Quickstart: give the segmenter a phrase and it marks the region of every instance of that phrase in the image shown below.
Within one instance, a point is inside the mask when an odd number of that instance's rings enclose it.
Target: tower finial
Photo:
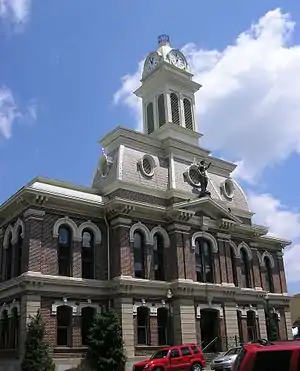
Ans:
[[[168,45],[170,44],[170,39],[169,35],[165,34],[162,34],[158,36],[158,44],[159,46]]]

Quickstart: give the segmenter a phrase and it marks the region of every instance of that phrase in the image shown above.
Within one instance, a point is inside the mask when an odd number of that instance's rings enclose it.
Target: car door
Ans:
[[[181,364],[181,356],[179,350],[179,348],[175,348],[171,350],[170,353],[169,358],[170,356],[170,370],[173,371],[182,371]]]
[[[182,367],[181,370],[188,371],[190,370],[191,361],[193,357],[191,350],[188,346],[182,346],[181,348],[180,346],[181,358],[181,363]]]

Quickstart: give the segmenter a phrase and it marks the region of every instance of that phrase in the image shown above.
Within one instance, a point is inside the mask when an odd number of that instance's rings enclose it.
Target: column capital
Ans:
[[[231,235],[229,234],[218,232],[217,231],[216,237],[220,240],[224,240],[229,241],[231,239]]]
[[[25,220],[28,219],[42,220],[43,218],[46,213],[44,210],[41,210],[30,208],[23,212],[23,216]]]
[[[124,217],[116,217],[110,221],[110,226],[113,230],[115,228],[122,227],[129,228],[132,223],[132,219]]]
[[[189,233],[191,229],[191,226],[189,225],[182,224],[176,223],[172,223],[167,226],[167,231],[171,233],[176,233],[174,232],[183,233]]]

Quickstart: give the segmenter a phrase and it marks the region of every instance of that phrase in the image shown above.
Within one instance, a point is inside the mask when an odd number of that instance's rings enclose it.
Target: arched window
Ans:
[[[94,234],[88,230],[84,230],[82,236],[82,249],[81,253],[82,265],[82,278],[93,279],[95,275],[94,274]]]
[[[248,341],[252,341],[257,339],[256,319],[256,316],[254,311],[253,310],[249,310],[248,312],[247,310],[247,325]]]
[[[157,321],[158,341],[158,345],[166,345],[170,344],[169,333],[169,312],[167,308],[163,307],[157,309]]]
[[[72,308],[68,306],[64,305],[57,307],[57,346],[64,346],[71,347],[72,341]]]
[[[12,310],[12,314],[10,319],[11,323],[11,348],[14,349],[18,348],[19,338],[19,316],[17,308],[13,308]]]
[[[91,307],[83,307],[81,313],[81,329],[82,345],[87,345],[88,343],[88,338],[90,329],[93,323],[93,322],[96,312],[95,308]]]
[[[165,281],[165,276],[164,271],[165,273],[164,264],[164,241],[161,235],[156,233],[154,237],[153,255],[154,261],[154,276],[155,280]]]
[[[58,242],[58,265],[59,275],[66,276],[71,276],[72,252],[72,247],[71,245],[72,241],[72,237],[71,232],[69,228],[65,226],[61,226],[59,229]]]
[[[205,282],[212,283],[214,282],[213,273],[213,259],[211,246],[207,240],[202,238],[198,238],[196,241],[195,255],[196,269],[197,281],[200,282]]]
[[[8,240],[7,248],[5,250],[5,280],[10,280],[12,277],[12,259],[13,255],[12,244],[12,234],[10,233]]]
[[[273,278],[272,271],[271,263],[269,257],[265,256],[264,258],[265,272],[266,290],[266,291],[273,292],[274,292]]]
[[[172,123],[177,124],[175,125],[180,125],[180,121],[179,104],[179,100],[177,94],[173,93],[170,94],[171,107]]]
[[[151,134],[154,130],[154,119],[153,104],[151,101],[147,106],[147,128],[148,134]]]
[[[143,234],[137,231],[134,234],[134,240],[133,244],[134,252],[134,273],[136,278],[145,278],[145,263],[144,259],[145,259],[144,253],[145,247],[144,238]]]
[[[137,308],[137,340],[139,345],[151,345],[150,340],[150,328],[149,324],[150,320],[150,311],[148,307],[145,307],[141,306]]]
[[[164,94],[160,94],[158,98],[158,119],[159,127],[160,127],[166,123],[165,105]]]
[[[193,130],[193,124],[192,107],[191,102],[189,99],[185,98],[184,97],[183,102],[184,109],[185,125],[186,129]]]
[[[232,268],[233,282],[235,286],[238,286],[237,272],[236,259],[234,248],[231,245],[230,247],[230,259]]]
[[[251,284],[250,267],[249,260],[246,249],[245,248],[241,248],[240,252],[241,256],[241,270],[243,281],[243,287],[250,288],[251,288]]]
[[[23,248],[23,247],[22,228],[20,226],[18,229],[18,236],[17,243],[15,247],[16,250],[15,251],[16,254],[15,259],[15,263],[14,274],[16,277],[20,276],[23,272],[22,262]]]
[[[1,318],[1,349],[6,349],[8,348],[9,330],[9,321],[8,312],[7,310],[3,310]]]

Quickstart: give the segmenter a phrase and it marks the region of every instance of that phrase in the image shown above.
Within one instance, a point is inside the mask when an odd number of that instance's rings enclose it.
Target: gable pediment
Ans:
[[[231,222],[241,224],[243,223],[242,220],[232,214],[229,210],[225,208],[209,197],[205,197],[179,203],[172,205],[178,209],[184,210],[192,212],[197,216],[207,216],[215,220],[225,219]]]

